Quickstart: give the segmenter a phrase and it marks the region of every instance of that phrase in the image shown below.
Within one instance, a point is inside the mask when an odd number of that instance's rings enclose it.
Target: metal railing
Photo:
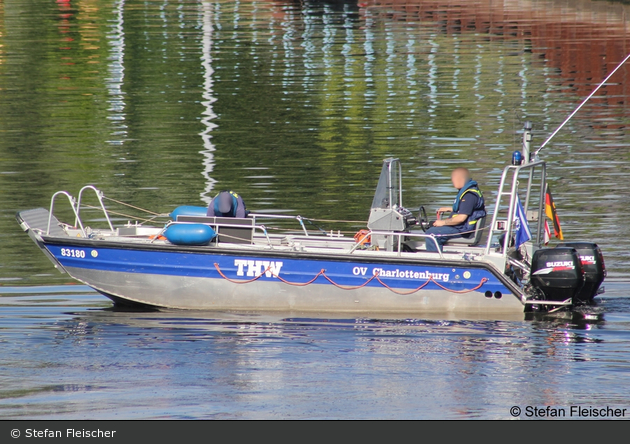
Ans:
[[[50,207],[46,235],[50,235],[50,229],[54,213],[55,201],[58,196],[63,195],[67,197],[71,208],[75,216],[75,220],[74,225],[79,227],[80,230],[83,237],[88,237],[80,216],[82,194],[86,190],[92,190],[95,192],[101,208],[111,231],[115,231],[107,210],[103,202],[104,193],[91,185],[87,185],[80,190],[78,195],[78,199],[75,199],[71,194],[66,191],[58,191],[52,195]]]
[[[328,233],[322,230],[322,236],[311,236],[304,223],[305,218],[300,216],[254,213],[250,213],[248,217],[252,219],[252,224],[248,225],[225,223],[216,223],[185,221],[172,221],[166,224],[162,230],[151,240],[151,244],[171,226],[175,224],[187,224],[202,223],[212,227],[216,227],[218,235],[215,242],[219,243],[219,237],[239,239],[241,241],[245,239],[219,232],[221,228],[246,229],[252,229],[252,243],[255,232],[260,232],[265,238],[269,247],[273,249],[273,244],[266,225],[256,223],[256,219],[277,219],[294,220],[298,222],[302,231],[306,237],[311,237],[319,239],[324,238],[330,240],[346,238],[341,235],[335,235],[334,232]],[[49,235],[57,196],[63,195],[67,197],[75,217],[75,224],[80,230],[83,237],[88,237],[81,218],[81,204],[84,191],[92,190],[96,195],[101,209],[112,232],[116,231],[103,201],[105,197],[102,191],[91,185],[86,185],[79,192],[77,200],[66,191],[59,191],[52,195],[46,235]],[[370,230],[350,249],[349,254],[354,253],[364,242],[369,236],[391,236],[396,238],[398,257],[403,253],[403,238],[413,238],[430,239],[435,245],[439,258],[445,258],[435,236],[424,233],[399,232],[376,230]]]
[[[54,211],[54,207],[55,201],[57,196],[61,195],[65,195],[68,199],[71,207],[84,237],[86,237],[86,233],[82,223],[79,218],[77,209],[76,205],[76,201],[72,195],[65,191],[59,191],[54,193],[51,199],[46,235],[49,235]]]
[[[491,249],[493,236],[499,231],[504,232],[505,236],[502,247],[503,256],[506,256],[512,235],[516,211],[519,181],[519,174],[525,170],[528,174],[525,202],[522,202],[523,207],[526,214],[530,203],[532,188],[534,184],[536,169],[540,167],[540,190],[538,206],[538,223],[535,235],[536,246],[540,248],[544,221],[542,217],[545,201],[546,165],[544,161],[537,160],[533,162],[521,165],[510,165],[505,168],[502,174],[499,187],[487,242],[485,250],[485,255],[489,254]],[[504,197],[509,197],[508,208],[508,212],[505,230],[497,230],[497,224]],[[503,191],[509,182],[510,188],[508,191]],[[508,180],[510,174],[512,174],[511,180]]]
[[[306,228],[302,216],[279,215],[269,214],[255,213],[251,213],[247,216],[254,220],[254,224],[256,224],[256,218],[280,219],[293,220],[297,220],[301,227],[305,235],[305,236],[309,236],[308,230]]]
[[[87,185],[82,188],[79,192],[77,200],[77,208],[75,221],[75,225],[80,221],[80,217],[81,203],[82,195],[85,190],[93,190],[95,193],[102,209],[111,231],[115,231],[107,211],[103,202],[104,193],[100,190],[91,185]]]
[[[252,229],[252,240],[254,232],[257,230],[261,231],[265,237],[270,248],[273,249],[273,245],[268,233],[267,228],[263,225],[257,225],[253,223],[251,225],[216,223],[209,223],[205,222],[201,224],[217,228],[217,235],[215,238],[218,245],[219,237],[234,238],[232,239],[243,240],[245,239],[219,232],[220,228],[227,228],[248,229]],[[169,221],[162,230],[151,239],[150,243],[152,243],[160,237],[170,226],[177,225],[185,225],[198,224],[202,222],[182,221]]]

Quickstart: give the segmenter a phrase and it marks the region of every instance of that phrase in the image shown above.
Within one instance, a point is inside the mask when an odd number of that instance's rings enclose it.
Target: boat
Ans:
[[[425,243],[436,239],[425,232],[429,222],[423,206],[413,211],[403,207],[402,168],[399,158],[384,159],[365,229],[354,236],[341,233],[307,230],[305,217],[252,213],[245,217],[208,217],[205,207],[177,206],[166,224],[141,224],[114,226],[103,192],[90,184],[82,188],[76,198],[64,190],[52,195],[49,209],[38,208],[17,212],[17,221],[58,270],[93,288],[119,305],[136,305],[165,309],[187,309],[237,311],[329,312],[362,314],[389,313],[408,315],[449,312],[489,315],[507,313],[567,311],[584,304],[591,304],[602,291],[606,271],[601,248],[590,242],[564,243],[554,247],[545,246],[547,163],[531,150],[531,124],[525,123],[522,150],[514,152],[502,173],[494,205],[488,216],[479,220],[469,237],[449,240],[440,252],[426,251]],[[105,218],[105,227],[87,227],[81,216],[86,193],[94,193]],[[67,200],[74,214],[74,223],[64,223],[55,217],[56,198]],[[294,222],[296,228],[278,232],[267,229],[272,221]],[[529,238],[519,243],[520,230],[526,230]]]

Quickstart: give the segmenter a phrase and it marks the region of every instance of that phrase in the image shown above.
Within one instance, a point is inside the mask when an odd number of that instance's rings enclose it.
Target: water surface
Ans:
[[[108,309],[100,297],[81,288],[70,294],[66,288],[52,287],[24,296],[3,294],[0,324],[0,372],[0,418],[92,419],[353,419],[509,419],[512,405],[567,408],[571,405],[630,408],[625,388],[630,382],[628,315],[630,301],[626,298],[606,298],[599,306],[577,314],[523,319],[455,319],[445,316],[423,319],[389,319],[385,317],[349,318],[297,313],[269,314],[181,312],[122,312]]]

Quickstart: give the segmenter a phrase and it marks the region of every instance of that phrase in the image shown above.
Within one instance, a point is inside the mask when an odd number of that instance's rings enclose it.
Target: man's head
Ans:
[[[451,179],[453,184],[455,188],[460,189],[464,187],[468,181],[472,178],[468,169],[463,167],[458,168],[454,169],[451,175]]]
[[[217,197],[218,201],[218,209],[220,213],[226,214],[232,212],[233,202],[232,196],[229,192],[225,191],[220,193]]]

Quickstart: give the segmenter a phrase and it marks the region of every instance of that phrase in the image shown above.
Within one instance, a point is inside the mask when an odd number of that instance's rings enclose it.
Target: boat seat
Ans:
[[[480,242],[483,236],[487,215],[478,220],[474,234],[474,235],[469,238],[459,237],[448,240],[444,245],[451,246],[477,246]],[[404,251],[415,252],[425,249],[425,238],[412,237],[414,238],[408,238],[403,244]]]
[[[474,235],[469,238],[459,237],[448,240],[444,245],[458,245],[475,246],[479,244],[483,235],[486,222],[486,215],[478,220],[475,226],[475,230]]]
[[[237,244],[253,244],[254,220],[250,218],[216,217],[190,216],[177,216],[177,222],[186,222],[206,224],[211,226],[217,232],[217,242]]]

